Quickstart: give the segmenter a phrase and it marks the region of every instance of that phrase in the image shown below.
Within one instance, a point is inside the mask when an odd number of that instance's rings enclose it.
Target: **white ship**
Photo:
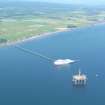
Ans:
[[[66,59],[59,59],[55,61],[54,60],[54,65],[66,65],[72,63],[76,62],[74,61],[76,60]]]

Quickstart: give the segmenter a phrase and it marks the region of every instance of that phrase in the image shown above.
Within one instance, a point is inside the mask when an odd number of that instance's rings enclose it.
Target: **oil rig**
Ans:
[[[72,79],[73,85],[79,86],[83,85],[86,85],[87,81],[87,77],[84,73],[83,75],[79,69],[78,74],[74,75],[73,75]]]

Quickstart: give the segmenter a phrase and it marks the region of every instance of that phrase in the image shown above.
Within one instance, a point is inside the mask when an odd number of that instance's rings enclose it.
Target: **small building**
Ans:
[[[87,82],[87,77],[84,73],[83,75],[80,70],[79,70],[78,74],[74,75],[73,74],[72,81],[74,85],[85,85]]]

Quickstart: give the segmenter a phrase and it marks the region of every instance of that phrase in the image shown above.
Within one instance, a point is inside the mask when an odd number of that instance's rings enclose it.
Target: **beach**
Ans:
[[[33,40],[44,37],[50,36],[55,34],[56,33],[64,32],[71,31],[78,29],[89,27],[95,26],[94,27],[98,25],[104,25],[105,23],[105,21],[101,22],[95,23],[89,25],[80,27],[72,28],[57,28],[57,31],[53,32],[48,32],[40,34],[34,36],[34,35],[31,37],[29,37],[21,39],[15,41],[9,42],[9,41],[6,43],[0,44],[1,47],[6,46],[14,45],[20,43],[26,42],[32,40]]]
[[[1,46],[7,46],[14,45],[20,43],[26,42],[32,40],[44,37],[50,36],[56,33],[64,32],[69,31],[74,29],[64,28],[63,30],[63,28],[59,30],[54,32],[49,32],[37,35],[34,36],[34,34],[32,37],[20,39],[12,42],[9,42],[1,44]]]

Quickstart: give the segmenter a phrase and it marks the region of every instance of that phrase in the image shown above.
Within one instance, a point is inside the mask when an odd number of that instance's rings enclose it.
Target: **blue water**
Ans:
[[[46,59],[44,59],[38,56],[32,55],[28,53],[22,51],[12,46],[1,48],[0,49],[0,105],[105,105],[105,50],[105,25],[97,25],[97,26],[78,29],[72,31],[57,33],[51,36],[45,37],[30,41],[19,44],[21,46],[30,50],[39,52],[45,55],[54,59],[62,58],[79,59],[80,59],[80,61],[71,65],[63,67],[55,67],[52,62]],[[77,73],[79,68],[80,68],[82,72],[86,74],[88,77],[88,81],[86,86],[82,87],[73,87],[72,82],[72,75],[76,73]],[[96,74],[98,74],[98,77],[96,77]]]

